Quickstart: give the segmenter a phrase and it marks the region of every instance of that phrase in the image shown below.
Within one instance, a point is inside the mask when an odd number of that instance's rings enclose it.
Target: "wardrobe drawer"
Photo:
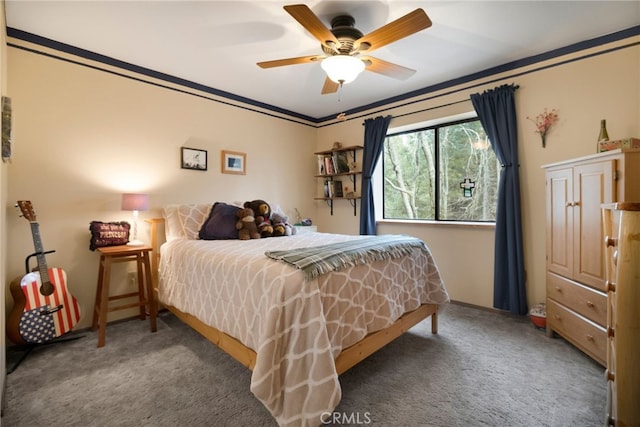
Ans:
[[[547,297],[553,299],[561,304],[570,308],[578,313],[602,326],[606,325],[607,319],[607,295],[604,293],[552,273],[547,273]]]
[[[547,300],[547,326],[562,336],[577,347],[595,359],[604,366],[606,365],[607,347],[607,338],[605,329],[586,318],[552,300]]]

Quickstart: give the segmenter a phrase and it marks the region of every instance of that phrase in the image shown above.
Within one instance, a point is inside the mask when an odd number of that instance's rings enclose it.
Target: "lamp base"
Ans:
[[[143,241],[137,240],[132,240],[127,243],[127,246],[144,246],[145,243]]]

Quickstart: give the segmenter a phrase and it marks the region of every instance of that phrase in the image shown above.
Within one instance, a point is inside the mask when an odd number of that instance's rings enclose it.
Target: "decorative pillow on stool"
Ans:
[[[90,244],[90,250],[95,251],[95,248],[111,246],[125,245],[129,242],[130,224],[124,221],[118,222],[111,222],[91,221],[89,229],[91,233]]]

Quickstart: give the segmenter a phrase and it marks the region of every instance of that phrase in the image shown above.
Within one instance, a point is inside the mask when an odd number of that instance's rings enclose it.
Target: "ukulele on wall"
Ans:
[[[38,224],[30,201],[18,201],[17,205],[25,218],[29,221],[31,228],[37,262],[37,271],[33,271],[20,278],[15,279],[9,287],[14,300],[14,305],[7,321],[7,335],[16,344],[34,343],[44,343],[54,339],[70,331],[78,323],[80,316],[80,308],[75,298],[68,292],[66,282],[66,273],[61,268],[48,268],[46,262]]]

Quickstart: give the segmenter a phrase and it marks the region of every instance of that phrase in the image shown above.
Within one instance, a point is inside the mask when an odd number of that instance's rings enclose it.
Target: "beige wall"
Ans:
[[[229,201],[262,198],[281,205],[290,215],[295,207],[305,216],[312,217],[321,231],[358,234],[359,217],[345,201],[336,202],[333,217],[325,203],[312,200],[320,191],[315,178],[315,151],[330,148],[335,140],[347,145],[362,144],[363,118],[380,114],[376,111],[317,128],[230,106],[14,48],[9,48],[9,87],[14,104],[14,161],[8,168],[9,188],[7,198],[8,244],[11,248],[4,279],[22,274],[24,256],[33,251],[29,227],[10,206],[18,199],[30,199],[36,207],[45,247],[58,251],[47,258],[50,265],[60,266],[68,272],[71,292],[79,299],[84,312],[80,326],[88,326],[94,298],[98,256],[88,250],[88,225],[91,220],[129,220],[128,213],[120,211],[120,193],[128,191],[149,192],[152,210],[141,214],[142,219],[159,215],[158,208],[166,203]],[[611,138],[639,136],[640,47],[627,48],[581,60],[579,56],[626,44],[629,40],[570,56],[423,96],[425,100],[380,113],[395,115],[391,128],[472,111],[468,95],[506,83],[520,84],[516,97],[518,107],[525,253],[530,305],[545,298],[544,177],[540,165],[594,152],[600,119],[606,117]],[[493,254],[493,229],[435,225],[383,224],[378,227],[381,233],[407,233],[424,239],[432,248],[453,299],[487,307],[492,306]],[[218,155],[222,148],[247,152],[247,176],[221,175]],[[561,120],[549,134],[545,150],[527,117],[539,114],[545,108],[558,108]],[[209,171],[203,172],[183,170],[178,167],[181,145],[209,150]],[[576,59],[563,65],[535,71],[538,67]],[[126,286],[123,274],[114,284],[115,288]],[[141,226],[142,237],[148,240],[146,226]]]
[[[160,215],[159,208],[164,204],[188,202],[240,201],[262,198],[292,214],[294,207],[305,213],[313,210],[311,198],[314,182],[311,176],[316,161],[309,155],[316,145],[314,128],[204,99],[14,48],[9,48],[9,75],[15,121],[15,145],[13,162],[9,167],[8,241],[11,248],[6,276],[10,278],[24,274],[24,257],[34,251],[28,222],[20,217],[10,205],[21,199],[31,200],[35,208],[45,249],[57,252],[46,257],[48,265],[61,267],[67,272],[70,291],[78,299],[83,311],[80,326],[90,326],[96,286],[98,255],[89,249],[89,221],[131,220],[131,213],[120,211],[120,194],[124,192],[144,192],[149,194],[151,210],[140,214],[139,233],[149,243],[148,229],[142,219]],[[220,169],[220,152],[223,148],[247,153],[247,175],[221,174]],[[182,145],[208,151],[208,170],[204,172],[180,169],[180,149]],[[112,286],[114,293],[128,284],[116,276]],[[109,319],[116,319],[121,312],[114,312]],[[117,265],[121,271],[127,266]]]
[[[594,153],[601,119],[606,119],[609,136],[614,139],[640,135],[640,61],[640,46],[630,47],[587,58],[586,56],[640,41],[640,37],[630,39],[487,78],[425,95],[428,100],[379,112],[374,112],[318,129],[318,150],[329,149],[335,140],[347,145],[362,144],[364,118],[380,115],[393,115],[389,128],[400,127],[472,111],[471,102],[456,102],[469,99],[470,93],[477,93],[500,85],[513,83],[521,86],[516,93],[516,105],[518,117],[521,194],[528,303],[532,305],[545,300],[545,181],[542,165],[557,161]],[[489,228],[471,228],[463,226],[423,225],[395,223],[378,224],[378,233],[404,233],[423,238],[432,249],[453,299],[490,308],[493,303],[494,230]],[[317,221],[320,228],[346,232],[358,229],[359,220],[346,203],[335,208],[337,214],[331,217],[327,208],[317,202]],[[545,109],[557,109],[561,120],[548,134],[546,148],[542,148],[539,136],[534,133],[534,124],[526,119],[539,114]]]

